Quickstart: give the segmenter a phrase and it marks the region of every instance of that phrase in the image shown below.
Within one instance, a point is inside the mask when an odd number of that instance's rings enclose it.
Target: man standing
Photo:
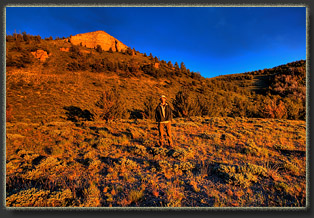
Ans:
[[[166,131],[168,138],[169,146],[173,148],[173,144],[171,134],[171,127],[172,115],[172,111],[169,105],[166,101],[167,100],[165,95],[162,95],[160,98],[161,103],[156,107],[155,116],[157,124],[158,122],[159,140],[159,145],[162,146],[163,146],[164,136],[163,138],[164,132],[164,127],[166,127]]]

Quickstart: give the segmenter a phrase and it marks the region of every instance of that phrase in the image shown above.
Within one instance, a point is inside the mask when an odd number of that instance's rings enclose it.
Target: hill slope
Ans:
[[[11,207],[72,207],[125,207],[129,206],[146,207],[300,207],[306,207],[306,123],[302,120],[289,120],[285,119],[304,119],[305,61],[299,61],[271,69],[207,79],[177,63],[173,65],[150,55],[146,55],[129,48],[122,52],[103,51],[101,47],[91,48],[72,44],[66,39],[45,39],[25,34],[7,36],[7,73],[6,172],[6,206]],[[175,148],[157,147],[158,133],[155,121],[147,119],[117,119],[113,122],[103,121],[101,116],[106,109],[105,104],[114,102],[120,118],[139,118],[147,113],[145,105],[154,108],[159,94],[167,94],[176,116],[171,124]],[[129,113],[122,113],[121,109],[127,108]],[[281,119],[265,119],[260,117],[277,118]],[[184,112],[187,117],[180,117]]]
[[[71,43],[76,36],[65,39],[42,39],[38,36],[31,36],[24,33],[7,36],[7,97],[9,121],[27,121],[32,122],[65,120],[69,111],[65,108],[74,107],[82,111],[86,110],[97,117],[101,110],[96,105],[106,91],[114,89],[119,93],[120,98],[128,112],[124,117],[142,117],[145,112],[144,103],[153,98],[155,104],[160,94],[166,94],[171,104],[175,104],[176,96],[180,90],[185,94],[186,102],[192,107],[185,113],[189,116],[231,116],[284,118],[293,119],[305,119],[305,61],[299,61],[271,69],[267,69],[241,74],[220,76],[215,78],[205,79],[199,74],[191,71],[182,64],[167,62],[159,59],[151,54],[148,56],[128,47],[120,52],[114,52],[112,48],[105,52],[100,45],[93,48]],[[98,41],[94,39],[89,47],[93,47]],[[90,37],[84,38],[86,44]],[[82,42],[83,33],[79,38]],[[89,36],[98,33],[86,34]]]

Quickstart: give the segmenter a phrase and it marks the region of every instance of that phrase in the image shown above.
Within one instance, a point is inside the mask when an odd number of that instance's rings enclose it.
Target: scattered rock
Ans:
[[[41,50],[37,50],[36,52],[31,52],[32,55],[36,58],[43,62],[46,61],[47,58],[49,58],[49,56],[47,52],[43,50],[39,49]]]
[[[69,52],[70,50],[70,48],[61,48],[58,50],[65,52]]]

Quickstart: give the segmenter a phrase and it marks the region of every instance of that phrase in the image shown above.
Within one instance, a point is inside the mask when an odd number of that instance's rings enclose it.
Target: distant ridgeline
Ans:
[[[128,47],[118,40],[103,31],[98,31],[90,33],[80,34],[66,38],[47,38],[43,39],[39,36],[32,36],[26,33],[6,35],[7,97],[7,121],[18,121],[27,120],[34,121],[66,119],[64,107],[74,106],[92,113],[94,118],[106,119],[125,118],[152,118],[160,94],[166,94],[169,102],[173,106],[175,116],[222,116],[291,119],[298,119],[305,120],[306,112],[305,104],[306,100],[306,61],[302,60],[290,63],[273,68],[238,74],[220,76],[213,78],[204,78],[198,72],[193,72],[186,68],[183,62],[173,64],[152,55],[147,55]]]

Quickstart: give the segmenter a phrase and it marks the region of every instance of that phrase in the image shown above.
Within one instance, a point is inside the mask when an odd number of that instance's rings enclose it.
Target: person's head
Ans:
[[[160,98],[161,103],[164,104],[166,103],[166,99],[167,100],[165,95],[161,95]]]

